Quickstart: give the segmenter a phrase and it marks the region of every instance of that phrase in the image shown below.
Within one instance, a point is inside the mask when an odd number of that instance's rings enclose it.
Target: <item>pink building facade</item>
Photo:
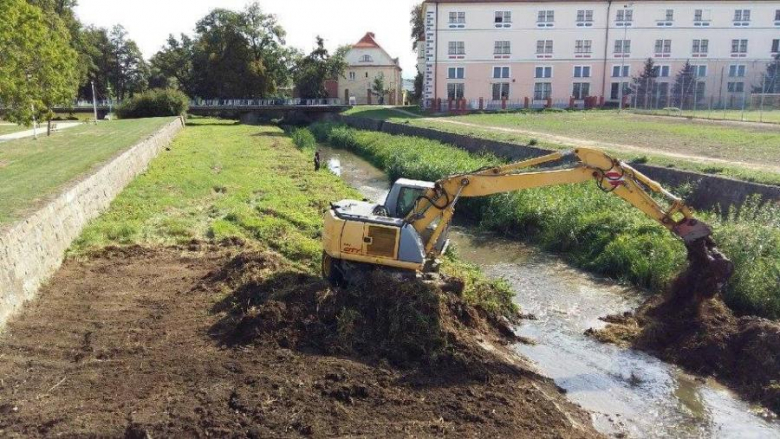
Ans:
[[[743,96],[763,80],[767,65],[780,50],[780,1],[657,1],[640,0],[629,2],[594,1],[458,0],[427,0],[424,9],[425,34],[418,44],[418,69],[424,73],[424,105],[431,106],[437,101],[467,100],[470,107],[505,105],[516,107],[526,105],[538,106],[553,102],[563,107],[574,101],[581,107],[589,96],[591,102],[617,102],[636,91],[633,81],[643,70],[645,61],[651,57],[657,65],[656,84],[644,91],[643,101],[651,101],[656,106],[665,106],[671,101],[674,78],[687,61],[694,65],[695,83],[686,87],[710,104],[716,99],[720,103]]]

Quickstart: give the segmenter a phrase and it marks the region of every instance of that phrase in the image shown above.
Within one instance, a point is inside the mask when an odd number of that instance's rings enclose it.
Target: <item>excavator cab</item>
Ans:
[[[384,206],[388,216],[395,218],[404,218],[411,212],[419,198],[423,196],[426,192],[434,187],[434,183],[423,181],[407,179],[402,178],[396,181],[387,196]]]

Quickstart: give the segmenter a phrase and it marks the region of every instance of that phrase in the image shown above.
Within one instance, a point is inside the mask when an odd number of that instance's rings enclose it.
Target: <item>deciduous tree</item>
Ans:
[[[331,79],[336,79],[344,74],[347,64],[345,60],[345,56],[350,47],[341,47],[336,50],[335,54],[331,56],[328,51],[324,46],[324,40],[318,36],[316,48],[308,55],[300,59],[294,69],[294,76],[295,84],[299,94],[303,98],[323,98],[327,97],[327,92],[325,86],[325,81]]]

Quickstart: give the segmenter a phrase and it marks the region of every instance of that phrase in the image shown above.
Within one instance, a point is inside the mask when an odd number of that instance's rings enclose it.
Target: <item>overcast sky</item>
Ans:
[[[374,32],[379,43],[394,57],[400,57],[404,78],[413,78],[416,74],[416,57],[411,48],[409,17],[411,8],[421,0],[258,0],[264,12],[275,14],[287,33],[287,44],[300,48],[307,52],[313,48],[317,34],[324,38],[328,49],[334,49],[339,45],[356,43],[366,32]],[[242,9],[250,0],[78,0],[77,14],[84,23],[107,28],[120,23],[128,32],[130,38],[136,41],[147,59],[160,49],[169,34],[193,33],[196,22],[214,8]]]

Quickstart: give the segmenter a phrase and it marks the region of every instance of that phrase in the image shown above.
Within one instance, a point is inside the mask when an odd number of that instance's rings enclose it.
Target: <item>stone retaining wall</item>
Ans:
[[[108,207],[112,201],[137,175],[145,170],[150,162],[168,144],[183,127],[183,119],[177,118],[154,134],[114,158],[94,173],[71,184],[45,206],[21,221],[0,228],[0,328],[28,300],[34,297],[40,285],[44,282],[59,268],[66,250],[88,222]]]
[[[742,181],[729,178],[649,165],[635,164],[635,168],[649,177],[669,187],[676,187],[690,183],[694,189],[686,198],[686,202],[698,209],[712,209],[719,206],[724,209],[734,206],[740,206],[749,196],[758,195],[765,201],[780,202],[780,187]],[[470,136],[446,132],[433,129],[351,116],[341,116],[340,121],[354,128],[384,132],[390,134],[421,137],[453,145],[473,153],[488,152],[508,160],[521,160],[548,154],[554,151],[541,148],[491,140]]]

